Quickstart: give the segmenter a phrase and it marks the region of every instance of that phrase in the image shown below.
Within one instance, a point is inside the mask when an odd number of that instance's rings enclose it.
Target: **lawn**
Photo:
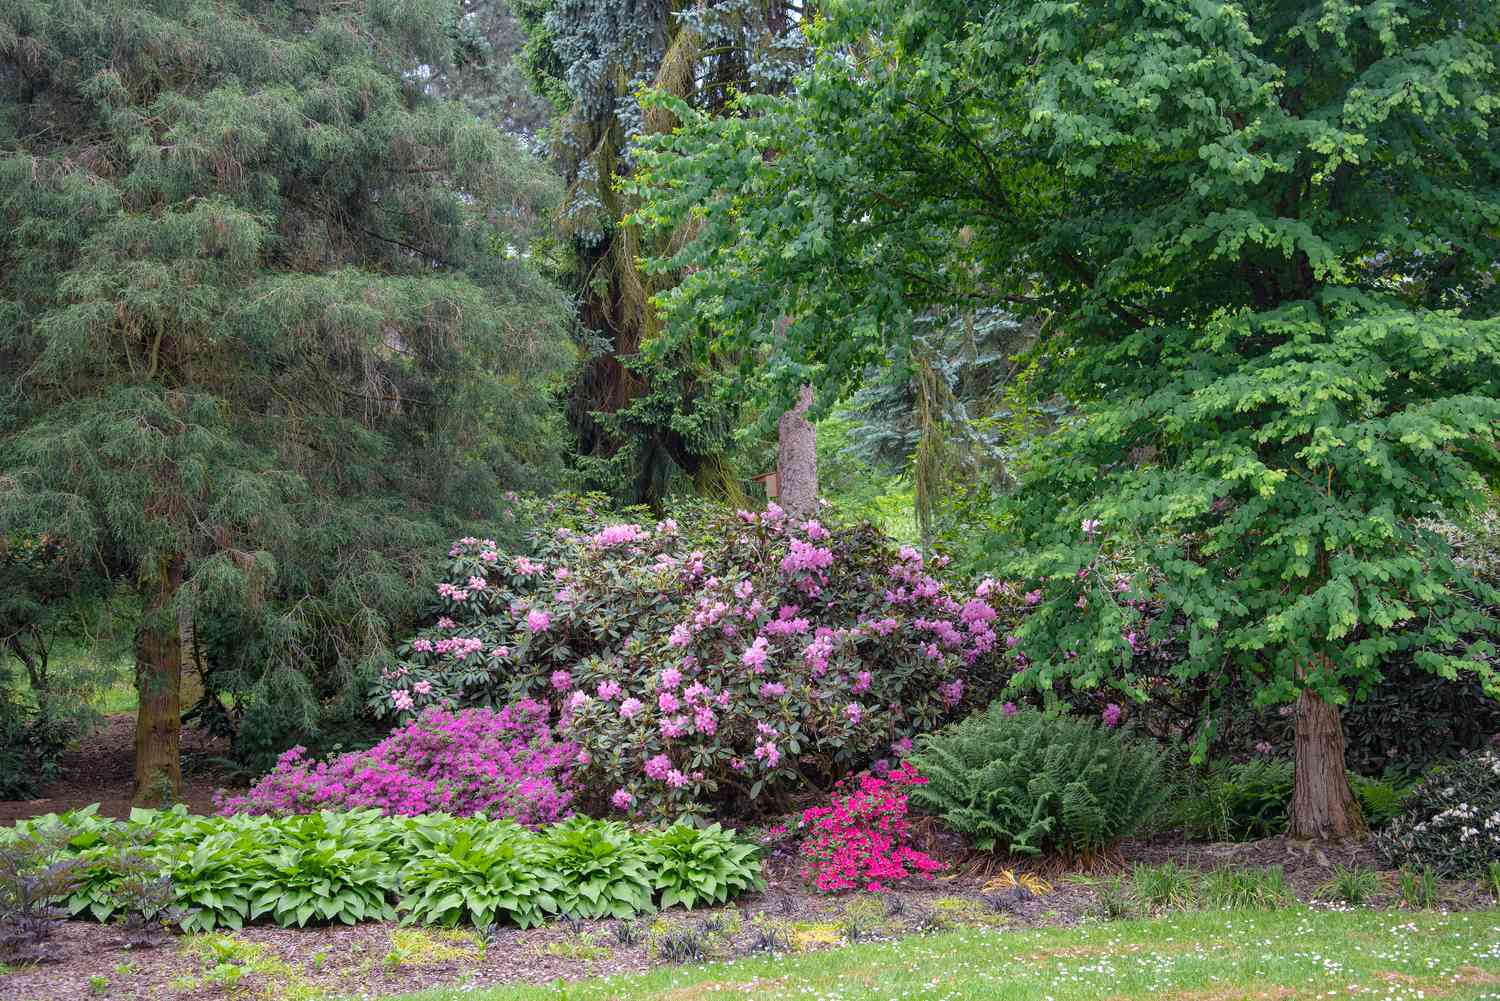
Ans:
[[[977,928],[790,956],[768,956],[549,986],[478,989],[468,986],[403,996],[399,1001],[578,1001],[661,998],[677,1001],[802,998],[832,1001],[871,999],[1003,999],[1007,1001],[1121,1001],[1165,997],[1178,1001],[1212,1001],[1332,998],[1419,1001],[1500,998],[1500,911],[1442,912],[1336,911],[1299,908],[1267,912],[1194,912],[1156,919],[1026,931],[985,930]]]

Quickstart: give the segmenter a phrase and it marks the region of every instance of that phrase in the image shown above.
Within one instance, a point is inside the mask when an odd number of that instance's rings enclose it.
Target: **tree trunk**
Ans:
[[[813,388],[809,385],[802,385],[797,405],[782,414],[778,429],[779,504],[790,516],[799,521],[816,517],[818,508],[818,494],[816,440],[815,428],[804,415],[813,403]]]
[[[1365,833],[1365,823],[1349,782],[1345,762],[1345,746],[1339,707],[1326,702],[1310,690],[1304,688],[1296,704],[1295,715],[1295,763],[1293,796],[1289,811],[1289,833],[1292,838],[1322,840],[1355,837]]]
[[[155,592],[149,596],[137,637],[136,680],[138,695],[138,716],[135,734],[135,763],[133,801],[138,806],[163,807],[180,801],[182,789],[179,744],[181,720],[182,643],[180,623],[172,604],[182,579],[182,560],[173,559],[165,563]]]

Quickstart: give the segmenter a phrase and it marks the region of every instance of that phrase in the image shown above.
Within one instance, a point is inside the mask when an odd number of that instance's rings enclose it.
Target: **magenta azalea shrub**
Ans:
[[[402,646],[397,664],[370,689],[371,709],[405,720],[432,706],[500,705],[521,697],[551,704],[561,730],[582,749],[581,783],[597,793],[598,807],[654,817],[772,804],[811,781],[826,784],[875,760],[902,754],[914,734],[932,730],[955,715],[963,703],[986,700],[1011,674],[1017,651],[1008,650],[1002,621],[1014,621],[1026,601],[1018,588],[986,581],[969,590],[942,579],[943,560],[928,561],[912,548],[897,549],[870,526],[835,528],[812,521],[795,523],[774,506],[759,514],[696,507],[656,524],[612,522],[579,501],[553,510],[566,527],[539,533],[530,556],[509,557],[486,540],[466,538],[453,545],[435,623]]]
[[[866,774],[858,776],[851,789],[840,781],[829,806],[808,808],[802,815],[800,827],[807,831],[800,851],[805,863],[799,874],[825,893],[861,889],[876,892],[915,875],[928,879],[944,865],[910,846],[907,788],[927,782],[908,760],[882,776]]]
[[[293,747],[281,756],[275,769],[256,782],[245,795],[217,799],[220,814],[305,814],[321,810],[373,808],[394,816],[436,813],[506,817],[523,824],[550,823],[568,815],[576,789],[580,751],[572,742],[554,739],[545,703],[523,700],[498,710],[472,708],[454,712],[431,706],[368,751],[340,754],[323,763],[306,760],[303,747]]]

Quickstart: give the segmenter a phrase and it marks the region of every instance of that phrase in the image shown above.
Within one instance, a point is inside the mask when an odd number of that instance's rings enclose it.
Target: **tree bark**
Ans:
[[[797,405],[783,413],[779,421],[778,436],[779,505],[794,519],[803,520],[813,518],[817,515],[818,495],[816,437],[815,428],[804,415],[813,403],[813,388],[809,385],[802,385]]]
[[[135,761],[133,803],[140,806],[163,807],[180,801],[182,790],[180,749],[182,654],[181,628],[173,604],[182,579],[182,560],[175,558],[165,562],[154,592],[149,596],[137,637],[136,662],[136,683],[138,694],[138,715],[134,741]]]
[[[1365,832],[1365,823],[1349,782],[1345,762],[1345,744],[1339,707],[1325,701],[1310,690],[1304,688],[1296,704],[1294,788],[1289,813],[1289,834],[1292,838],[1322,840],[1356,837]]]

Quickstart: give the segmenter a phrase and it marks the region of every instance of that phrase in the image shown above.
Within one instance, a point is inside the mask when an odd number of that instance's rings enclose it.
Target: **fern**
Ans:
[[[1149,745],[1086,720],[1047,716],[1032,709],[1008,714],[999,704],[921,740],[913,761],[929,782],[913,790],[911,798],[981,850],[1033,855],[1052,850],[1078,855],[1091,854],[1136,831],[1156,813],[1167,797],[1161,752]]]

